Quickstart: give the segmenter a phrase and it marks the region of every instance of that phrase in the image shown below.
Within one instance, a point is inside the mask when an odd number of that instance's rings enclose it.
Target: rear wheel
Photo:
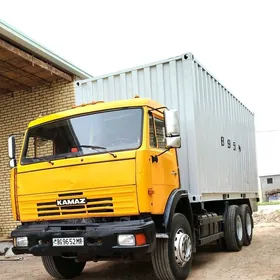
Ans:
[[[66,259],[59,256],[42,256],[42,260],[45,270],[53,277],[57,279],[71,279],[75,277],[80,275],[83,270],[85,266],[86,262],[75,262],[75,260],[71,259]]]
[[[227,250],[232,251],[240,251],[243,245],[244,236],[243,233],[243,226],[240,208],[236,205],[231,205],[228,207],[227,218],[226,216],[224,235],[225,243]]]
[[[190,225],[187,219],[184,215],[179,213],[175,213],[173,217],[170,238],[168,239],[157,239],[156,247],[152,254],[152,261],[154,270],[156,275],[158,279],[163,280],[184,280],[187,278],[191,268],[193,255],[193,249],[192,251],[193,242],[192,233]]]
[[[253,232],[253,220],[250,208],[249,207],[247,204],[244,204],[240,206],[241,214],[243,225],[243,233],[244,237],[243,244],[245,246],[251,245],[250,244],[252,240]]]

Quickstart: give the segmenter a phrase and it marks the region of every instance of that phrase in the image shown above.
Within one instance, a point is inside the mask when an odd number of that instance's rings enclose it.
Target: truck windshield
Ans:
[[[126,150],[137,149],[141,146],[142,140],[142,108],[131,108],[129,109],[123,109],[99,112],[55,121],[33,127],[28,130],[22,157],[22,164],[34,163],[40,161],[51,161],[57,159],[100,153],[105,153]],[[102,147],[100,150],[94,147]]]

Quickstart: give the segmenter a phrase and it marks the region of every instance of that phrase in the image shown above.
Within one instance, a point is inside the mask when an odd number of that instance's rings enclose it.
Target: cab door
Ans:
[[[167,200],[170,194],[174,189],[179,187],[179,173],[177,161],[176,150],[172,149],[166,152],[165,145],[165,137],[163,116],[157,112],[149,115],[149,119],[150,159],[151,170],[152,176],[152,187],[154,191],[153,200],[153,214],[162,214],[164,210]]]

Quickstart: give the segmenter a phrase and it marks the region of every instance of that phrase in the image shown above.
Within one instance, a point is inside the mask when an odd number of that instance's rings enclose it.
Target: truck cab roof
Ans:
[[[134,97],[136,98],[123,100],[105,102],[103,101],[94,101],[90,103],[84,104],[77,106],[73,106],[73,108],[44,116],[41,116],[36,119],[32,121],[28,124],[28,128],[32,127],[48,122],[69,117],[77,115],[85,114],[93,112],[101,111],[105,110],[114,109],[125,107],[138,107],[138,106],[142,107],[147,106],[152,108],[156,108],[163,107],[163,105],[155,101],[148,98],[144,98]]]

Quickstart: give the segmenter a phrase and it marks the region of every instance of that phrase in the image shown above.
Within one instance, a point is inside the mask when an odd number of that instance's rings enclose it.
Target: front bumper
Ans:
[[[150,253],[155,244],[156,236],[155,224],[151,218],[147,218],[143,219],[121,222],[95,223],[83,223],[77,224],[67,223],[50,223],[30,224],[18,226],[11,234],[12,238],[19,237],[28,237],[28,247],[13,247],[12,250],[15,254],[32,254],[35,256],[60,256],[69,253],[79,256],[98,257],[118,257],[130,254],[140,255]],[[117,240],[118,234],[138,234],[140,233],[145,234],[146,240],[146,244],[139,246],[119,246]],[[84,237],[84,246],[77,247],[75,246],[53,247],[52,243],[52,238],[66,238],[69,237]]]

